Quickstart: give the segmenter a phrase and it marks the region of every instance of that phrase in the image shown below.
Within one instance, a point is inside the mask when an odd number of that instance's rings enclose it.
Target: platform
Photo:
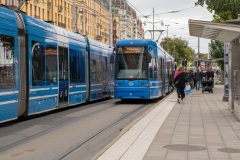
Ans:
[[[102,154],[96,160],[231,160],[240,160],[240,123],[228,109],[228,103],[222,101],[224,90],[223,85],[215,85],[214,93],[210,93],[193,90],[192,94],[186,96],[185,101],[178,104],[176,93],[173,93],[157,104],[155,108],[138,121],[127,131],[112,145]]]

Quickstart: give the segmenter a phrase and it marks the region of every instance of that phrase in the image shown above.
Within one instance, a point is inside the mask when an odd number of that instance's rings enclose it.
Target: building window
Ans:
[[[44,9],[42,9],[42,19],[45,20],[44,13]]]

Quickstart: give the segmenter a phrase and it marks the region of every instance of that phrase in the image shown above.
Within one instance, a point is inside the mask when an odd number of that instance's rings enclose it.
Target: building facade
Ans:
[[[142,24],[141,20],[137,18],[137,15],[135,10],[129,6],[126,0],[113,0],[112,2],[113,6],[113,30],[113,42],[115,42],[114,40],[129,39],[144,39],[144,29],[142,28]],[[117,26],[118,24],[118,27],[114,27],[115,26]]]
[[[71,31],[86,35],[90,38],[106,44],[110,44],[110,18],[111,14],[109,4],[109,0],[26,0],[26,2],[21,6],[20,10],[24,12],[30,16],[47,22]],[[113,40],[113,45],[120,39],[144,39],[144,31],[142,27],[142,23],[140,19],[138,19],[135,10],[129,6],[126,0],[112,0],[113,32],[112,36]],[[6,5],[11,9],[16,9],[17,7],[22,1],[14,0],[0,0],[0,3]]]
[[[110,14],[108,0],[27,0],[20,9],[27,14],[32,17],[51,23],[55,25],[74,32],[77,32],[81,34],[86,35],[90,38],[104,43],[109,44],[110,30]],[[6,5],[11,9],[15,9],[19,4],[19,0],[0,0],[0,3]]]

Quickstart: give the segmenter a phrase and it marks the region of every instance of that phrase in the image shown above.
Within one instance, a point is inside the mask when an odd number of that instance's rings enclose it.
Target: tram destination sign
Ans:
[[[141,54],[143,51],[143,47],[119,47],[118,49],[118,53],[121,54]]]

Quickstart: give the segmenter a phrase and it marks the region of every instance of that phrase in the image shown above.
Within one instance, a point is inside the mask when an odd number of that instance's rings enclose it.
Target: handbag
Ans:
[[[177,80],[175,83],[175,85],[178,85],[179,81]]]
[[[188,94],[186,95],[191,94],[191,90],[192,92],[191,87],[189,84],[186,84],[184,92],[186,93],[184,94]]]

